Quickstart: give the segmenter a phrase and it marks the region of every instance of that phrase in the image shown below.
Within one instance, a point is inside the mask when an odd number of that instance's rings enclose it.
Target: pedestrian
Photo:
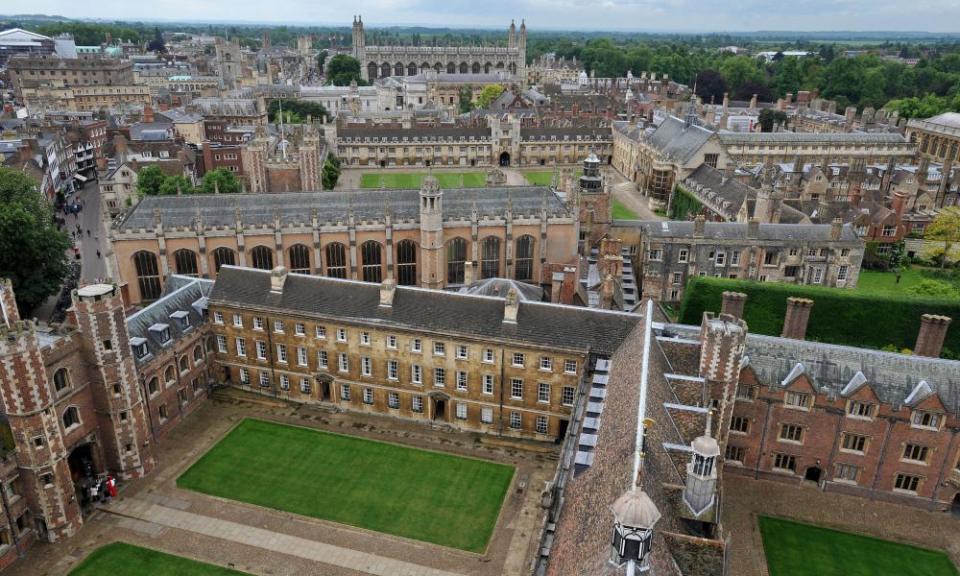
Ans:
[[[96,252],[96,254],[98,259],[102,258],[101,257],[101,253],[98,249]]]
[[[88,228],[86,231],[87,232],[87,236],[89,237],[91,236],[91,232]]]

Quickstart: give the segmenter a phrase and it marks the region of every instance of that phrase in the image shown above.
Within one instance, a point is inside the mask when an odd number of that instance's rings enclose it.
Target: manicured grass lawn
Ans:
[[[475,552],[482,552],[486,547],[514,472],[512,466],[257,420],[246,419],[176,480],[179,487],[225,498]]]
[[[530,185],[543,186],[548,186],[552,184],[554,172],[550,170],[545,171],[530,171],[522,173]],[[582,170],[576,170],[575,177],[579,178],[582,174]]]
[[[882,540],[769,517],[759,517],[759,523],[770,576],[957,576],[957,571],[945,553]]]
[[[868,294],[888,295],[892,294],[909,295],[908,289],[918,284],[924,278],[919,268],[906,268],[901,271],[901,277],[899,285],[896,281],[896,274],[892,272],[886,272],[874,270],[861,270],[857,285],[856,291]]]
[[[423,178],[426,174],[422,172],[385,172],[381,173],[362,173],[360,184],[361,188],[413,189],[419,188]],[[433,174],[437,179],[441,188],[473,188],[485,186],[487,176],[481,172],[437,172]]]
[[[629,220],[639,219],[639,216],[618,200],[613,201],[612,215],[613,219]]]
[[[152,576],[244,576],[244,573],[124,543],[118,542],[103,546],[92,553],[79,565],[69,573],[69,576],[142,576],[148,574]]]

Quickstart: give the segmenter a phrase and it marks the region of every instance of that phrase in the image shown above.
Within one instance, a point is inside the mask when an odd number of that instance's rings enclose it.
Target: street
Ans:
[[[70,202],[77,201],[82,203],[84,209],[77,215],[66,215],[65,220],[68,233],[76,231],[76,225],[80,225],[81,237],[77,243],[80,249],[81,261],[81,285],[92,283],[107,276],[105,261],[107,250],[107,240],[101,213],[99,187],[95,180],[85,184],[81,190],[70,197]],[[100,251],[100,257],[96,254]]]

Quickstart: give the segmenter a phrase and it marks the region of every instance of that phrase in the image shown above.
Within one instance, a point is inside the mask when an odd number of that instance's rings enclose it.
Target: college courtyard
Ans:
[[[34,546],[28,553],[32,558],[8,568],[11,575],[88,576],[164,575],[223,576],[242,574],[353,576],[431,576],[529,574],[542,526],[540,494],[558,464],[555,446],[501,441],[472,434],[435,429],[379,416],[335,413],[229,390],[220,392],[187,419],[159,447],[160,466],[149,478],[124,486],[118,499],[95,510],[77,536],[62,544]],[[792,576],[802,574],[844,574],[953,576],[960,553],[955,517],[818,490],[816,486],[737,478],[725,491],[724,522],[731,539],[729,574],[740,576]],[[842,561],[853,547],[866,560],[867,572],[850,572]]]

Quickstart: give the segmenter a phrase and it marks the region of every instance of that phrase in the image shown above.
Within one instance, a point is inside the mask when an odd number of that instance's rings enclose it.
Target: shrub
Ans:
[[[686,290],[680,313],[680,323],[699,325],[704,311],[720,312],[723,291],[735,291],[747,294],[744,317],[752,333],[779,336],[782,331],[787,298],[793,296],[814,299],[806,339],[831,343],[880,349],[890,346],[900,349],[911,349],[915,344],[920,325],[920,316],[926,313],[946,315],[959,321],[952,324],[946,338],[945,347],[951,350],[960,350],[960,303],[957,299],[907,295],[899,296],[871,295],[844,289],[699,277],[691,280]]]

